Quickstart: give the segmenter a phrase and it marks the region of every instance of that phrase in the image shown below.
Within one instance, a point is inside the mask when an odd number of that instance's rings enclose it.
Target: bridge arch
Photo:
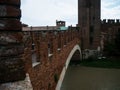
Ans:
[[[65,65],[66,70],[67,69],[71,60],[76,60],[76,59],[76,55],[78,59],[77,60],[82,60],[82,56],[80,46],[79,45],[75,45],[73,49],[71,51],[67,59]],[[79,54],[79,55],[78,56],[78,54]]]
[[[68,56],[68,57],[66,61],[65,66],[64,66],[62,71],[58,82],[55,90],[60,90],[64,77],[70,62],[74,57],[74,55],[77,55],[79,59],[79,60],[83,60],[82,59],[81,49],[79,45],[77,45],[79,44],[75,45]],[[78,54],[79,52],[79,56]],[[78,59],[77,58],[77,60],[78,60]]]

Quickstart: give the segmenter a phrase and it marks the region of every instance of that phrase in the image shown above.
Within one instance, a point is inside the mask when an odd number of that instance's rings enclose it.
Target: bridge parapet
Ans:
[[[30,74],[31,81],[34,89],[37,90],[37,88],[40,88],[40,90],[44,89],[49,90],[54,90],[56,86],[57,82],[56,78],[58,78],[66,61],[67,57],[74,46],[80,42],[79,36],[80,30],[73,28],[75,29],[72,29],[64,31],[44,31],[25,31],[23,32],[24,36],[24,43],[25,47],[24,52],[24,59],[26,71],[27,72]]]
[[[22,31],[22,26],[20,21],[21,15],[20,4],[20,0],[1,0],[0,3],[0,53],[0,84],[3,83],[13,82],[15,81],[24,80],[26,76],[26,73],[28,73],[34,90],[54,90],[56,86],[58,79],[63,67],[65,66],[65,63],[68,56],[71,51],[76,44],[79,44],[80,40],[80,31],[78,28],[74,27],[69,27],[68,30],[60,31],[61,30],[56,30],[56,27],[52,27],[49,31],[47,30],[38,30],[38,28],[34,28],[36,29],[31,31],[24,30],[26,31]],[[31,27],[30,29],[35,29]],[[53,28],[55,30],[50,30]],[[10,8],[7,7],[10,6]]]

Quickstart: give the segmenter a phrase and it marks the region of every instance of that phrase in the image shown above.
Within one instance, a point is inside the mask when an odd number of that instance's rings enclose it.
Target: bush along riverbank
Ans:
[[[71,61],[70,65],[73,64],[78,65],[79,64],[81,66],[93,67],[104,68],[111,68],[120,69],[120,58],[114,58],[116,57],[109,58],[105,58],[99,59],[91,58],[90,56],[90,58],[80,61],[74,61],[76,62],[72,61]]]

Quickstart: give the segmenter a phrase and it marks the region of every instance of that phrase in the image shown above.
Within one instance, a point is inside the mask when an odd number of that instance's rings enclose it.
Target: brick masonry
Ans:
[[[23,39],[22,28],[20,20],[21,15],[20,4],[20,0],[0,0],[0,83],[12,82],[22,80],[24,80],[26,75],[25,74],[24,64],[22,56],[24,52]]]
[[[29,73],[31,82],[34,90],[55,90],[56,85],[63,67],[64,67],[66,60],[70,52],[74,46],[75,45],[80,43],[78,35],[80,31],[75,29],[71,29],[73,30],[63,31],[48,31],[44,32],[40,31],[34,32],[35,31],[29,32],[24,32],[24,42],[25,46],[24,53],[25,71]],[[34,42],[34,47],[37,59],[36,62],[38,62],[38,65],[34,66],[33,65],[34,63],[32,61],[32,45]],[[67,38],[66,36],[67,34]],[[56,33],[58,34],[55,34]]]

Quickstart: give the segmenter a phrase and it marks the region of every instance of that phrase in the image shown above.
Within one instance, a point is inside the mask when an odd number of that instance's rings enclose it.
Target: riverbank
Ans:
[[[120,58],[112,58],[98,59],[93,59],[89,58],[89,59],[81,61],[73,62],[73,61],[69,64],[76,64],[77,65],[78,64],[82,66],[92,67],[105,68],[111,68],[120,69]]]

